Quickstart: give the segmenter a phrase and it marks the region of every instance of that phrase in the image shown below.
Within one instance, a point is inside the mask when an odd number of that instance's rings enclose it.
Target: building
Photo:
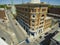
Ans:
[[[48,10],[48,8],[46,4],[41,4],[41,3],[26,3],[26,4],[15,5],[16,6],[17,15],[16,18],[20,24],[24,28],[24,30],[26,30],[27,34],[29,35],[29,37],[34,38],[34,39],[38,37],[41,35],[41,33],[44,33],[46,30],[45,29],[49,28],[51,24],[51,21],[50,20],[51,18],[49,19],[49,18],[47,18],[47,12],[49,12],[47,11]],[[46,25],[48,26],[46,27]],[[43,34],[42,35],[43,36]],[[46,18],[47,18],[47,19]],[[49,22],[50,22],[50,23]],[[48,24],[48,25],[47,25]]]
[[[60,8],[54,7],[50,7],[48,10],[48,14],[49,12],[48,16],[56,18],[60,18]]]
[[[60,26],[60,8],[56,7],[52,7],[48,9],[48,16],[52,17],[58,21],[59,23],[59,28]]]
[[[50,45],[60,45],[60,32],[56,34],[51,40],[51,41]]]
[[[59,14],[60,16],[60,8],[54,7],[52,7],[48,9],[48,13]]]
[[[0,19],[6,19],[5,10],[4,8],[0,8]]]

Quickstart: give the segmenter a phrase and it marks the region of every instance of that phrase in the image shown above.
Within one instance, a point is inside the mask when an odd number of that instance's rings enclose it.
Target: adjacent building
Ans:
[[[59,23],[59,28],[60,26],[60,8],[56,7],[50,7],[48,10],[48,16],[52,17],[58,21]]]
[[[4,8],[0,8],[0,19],[6,19],[5,10]]]
[[[51,7],[48,9],[48,13],[59,14],[60,16],[60,8],[56,7]]]

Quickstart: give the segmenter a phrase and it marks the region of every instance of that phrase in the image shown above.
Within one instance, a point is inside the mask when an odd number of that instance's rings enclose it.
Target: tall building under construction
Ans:
[[[16,5],[17,16],[16,17],[21,25],[24,29],[25,31],[26,29],[26,31],[29,36],[34,36],[35,38],[38,34],[39,35],[45,31],[47,31],[45,30],[51,26],[51,18],[47,17],[47,12],[48,8],[46,4],[37,3],[39,2],[38,0],[36,4],[35,2],[37,1],[34,2],[26,3],[24,4]]]

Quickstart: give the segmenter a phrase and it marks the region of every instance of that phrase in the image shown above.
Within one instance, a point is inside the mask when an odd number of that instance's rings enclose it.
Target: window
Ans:
[[[51,29],[54,30],[54,28]]]
[[[34,30],[34,28],[31,29]]]
[[[35,17],[35,15],[32,16]]]
[[[34,37],[34,33],[30,33],[33,35]]]
[[[41,32],[42,34],[42,30],[41,28]]]
[[[46,11],[46,9],[42,9],[42,11]]]
[[[34,26],[34,24],[31,25]]]
[[[24,10],[27,11],[27,9]]]
[[[40,20],[40,21],[44,20],[44,18]]]
[[[42,17],[44,16],[43,14]]]
[[[41,38],[42,38],[42,36],[38,37]]]
[[[42,29],[41,30],[40,28],[39,33],[42,33]]]
[[[30,8],[28,11],[29,12],[31,12]]]
[[[47,35],[49,33],[47,32],[44,34]]]
[[[42,26],[38,27],[40,28],[44,27]]]
[[[59,22],[59,26],[60,28],[60,24]]]
[[[36,9],[32,9],[32,12],[36,12]]]
[[[32,20],[32,22],[35,22],[35,20]]]
[[[43,22],[39,23],[41,24],[45,23]]]
[[[38,9],[38,12],[40,12],[40,9]]]
[[[40,29],[39,32],[40,34]]]

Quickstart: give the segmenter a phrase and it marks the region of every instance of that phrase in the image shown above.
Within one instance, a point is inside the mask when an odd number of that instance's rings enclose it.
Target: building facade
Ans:
[[[52,17],[58,21],[59,25],[60,28],[60,8],[56,7],[52,7],[48,9],[48,14],[49,12],[48,16]]]
[[[29,36],[37,37],[38,36],[42,33],[44,32],[45,28],[48,28],[49,26],[46,27],[46,25],[51,25],[50,24],[49,22],[51,21],[47,20],[46,21],[48,7],[46,6],[48,5],[42,4],[44,5],[40,4],[33,4],[29,3],[31,4],[27,3],[27,4],[23,4],[17,5],[16,6],[17,15],[16,18],[21,25],[26,31]],[[46,24],[46,23],[47,23],[48,24]]]
[[[46,29],[51,27],[52,25],[51,26],[52,22],[52,21],[51,17],[46,17],[44,26],[44,30],[46,30]]]
[[[0,19],[6,19],[5,10],[4,8],[0,8]]]
[[[48,9],[48,13],[51,13],[60,15],[60,8],[54,7],[52,7]]]

